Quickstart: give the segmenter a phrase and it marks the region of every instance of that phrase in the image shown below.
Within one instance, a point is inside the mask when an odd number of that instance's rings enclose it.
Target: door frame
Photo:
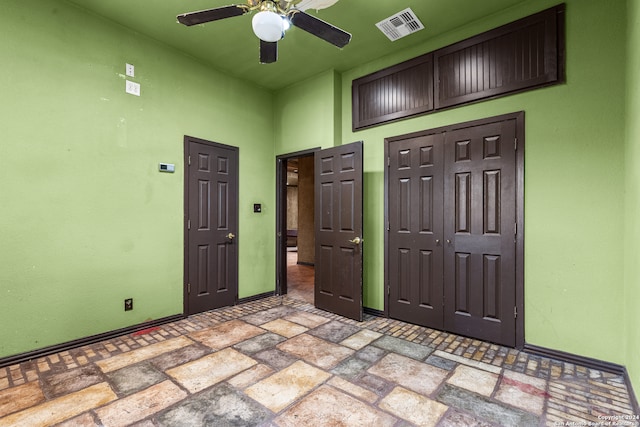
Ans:
[[[286,161],[291,159],[303,157],[313,156],[316,152],[321,150],[321,147],[315,147],[310,149],[284,154],[276,156],[276,280],[275,295],[283,295],[287,293],[287,254],[286,250],[287,198],[287,174]]]
[[[525,112],[521,111],[446,126],[385,138],[384,143],[384,161],[388,164],[390,143],[400,140],[453,131],[459,129],[501,121],[516,120],[516,136],[517,146],[515,162],[516,182],[515,188],[516,194],[516,222],[517,232],[515,238],[515,304],[517,311],[515,326],[516,348],[522,349],[525,343],[524,328],[524,318],[525,314],[524,303],[524,168],[525,136]],[[389,167],[384,167],[384,221],[385,226],[384,241],[384,315],[389,318],[389,296],[390,290],[389,267]]]
[[[193,142],[214,147],[235,151],[238,155],[238,168],[236,171],[239,185],[239,147],[224,144],[186,135],[184,135],[183,142],[183,167],[184,171],[183,178],[184,191],[183,226],[183,316],[189,316],[189,292],[188,288],[189,280],[189,229],[188,225],[189,215],[189,143]],[[239,229],[239,186],[237,189],[236,203],[234,207],[236,213],[235,221]],[[238,277],[239,267],[239,246],[236,250],[236,259],[235,266],[237,270],[235,276]],[[234,305],[238,304],[239,283],[236,283],[234,299]],[[239,240],[237,237],[234,245],[239,245]]]

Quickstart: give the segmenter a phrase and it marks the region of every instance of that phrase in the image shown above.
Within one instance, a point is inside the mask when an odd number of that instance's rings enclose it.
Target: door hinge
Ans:
[[[390,286],[387,286],[387,294],[389,297],[390,293]]]
[[[387,167],[390,167],[390,156],[388,156],[387,159]]]
[[[187,227],[189,231],[191,227],[191,223],[190,218],[187,222]]]
[[[191,285],[189,282],[187,285],[187,293],[190,294],[191,292]]]
[[[192,156],[188,155],[188,165],[191,165],[191,157]]]
[[[515,137],[514,144],[514,148],[517,152],[518,142],[517,137],[516,139]]]
[[[517,313],[518,315],[517,310],[517,306],[514,306],[514,318],[517,318]]]
[[[390,223],[391,222],[387,221],[386,228],[387,231],[390,231]]]
[[[517,236],[517,223],[514,223],[514,235]]]

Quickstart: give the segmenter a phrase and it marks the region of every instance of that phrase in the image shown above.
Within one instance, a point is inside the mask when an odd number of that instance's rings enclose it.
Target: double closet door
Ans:
[[[516,345],[516,238],[517,234],[516,201],[516,119],[509,119],[470,125],[439,129],[387,140],[388,170],[387,302],[390,317],[433,328],[509,346]]]

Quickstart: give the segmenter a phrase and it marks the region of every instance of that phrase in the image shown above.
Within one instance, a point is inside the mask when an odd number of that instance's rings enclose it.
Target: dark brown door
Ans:
[[[443,316],[443,191],[443,133],[437,133],[395,141],[389,145],[388,210],[389,222],[388,245],[388,274],[391,285],[389,291],[389,315],[412,323],[435,328],[442,328]]]
[[[237,249],[238,219],[238,149],[190,137],[185,137],[185,151],[187,165],[185,189],[186,208],[185,299],[185,313],[192,314],[235,304],[238,292],[238,253]]]
[[[388,285],[388,316],[409,322],[510,346],[523,342],[522,331],[517,337],[516,328],[522,329],[522,318],[516,323],[516,307],[522,304],[516,298],[517,287],[522,285],[522,279],[517,279],[518,246],[522,241],[515,224],[522,220],[517,204],[522,197],[521,176],[516,170],[523,157],[517,156],[516,131],[521,115],[511,115],[454,126],[388,139],[387,208],[388,224],[386,266]]]
[[[362,209],[363,173],[362,158],[363,148],[361,142],[350,144],[315,152],[315,221],[316,239],[315,262],[315,307],[357,320],[362,321]]]
[[[515,346],[515,298],[516,204],[515,119],[454,130],[446,133],[445,146],[444,214],[445,262],[445,307],[444,328],[452,332],[510,346]]]

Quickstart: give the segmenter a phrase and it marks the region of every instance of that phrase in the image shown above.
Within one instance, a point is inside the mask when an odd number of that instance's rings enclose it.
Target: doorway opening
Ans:
[[[278,198],[277,217],[278,226],[277,253],[277,294],[282,295],[287,294],[292,298],[314,305],[315,265],[314,169],[314,150],[310,150],[277,157],[278,178],[277,189]]]

